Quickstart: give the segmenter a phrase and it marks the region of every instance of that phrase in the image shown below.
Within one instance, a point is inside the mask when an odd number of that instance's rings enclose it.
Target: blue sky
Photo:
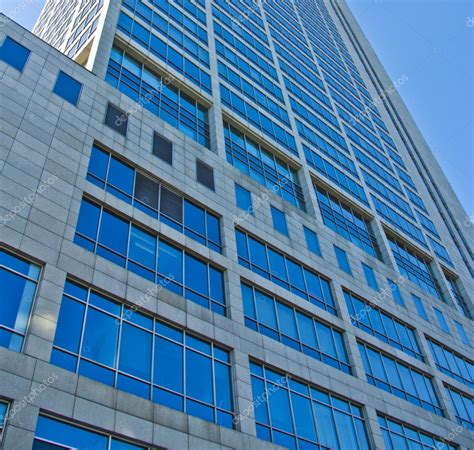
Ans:
[[[401,95],[469,215],[474,215],[474,121],[474,0],[346,0],[393,81],[404,75],[409,79],[398,89]],[[44,0],[1,0],[1,10],[30,30],[43,6]]]

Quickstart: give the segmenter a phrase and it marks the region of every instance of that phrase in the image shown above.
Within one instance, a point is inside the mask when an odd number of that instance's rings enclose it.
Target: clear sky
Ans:
[[[400,93],[464,206],[468,215],[474,215],[474,63],[474,0],[346,0],[393,81],[404,75],[409,78],[399,89]],[[0,0],[0,10],[31,30],[45,0]]]

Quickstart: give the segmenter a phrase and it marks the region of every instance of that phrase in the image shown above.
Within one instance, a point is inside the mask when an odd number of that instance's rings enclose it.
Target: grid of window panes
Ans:
[[[141,105],[204,146],[209,147],[210,134],[207,108],[202,105],[180,89],[169,83],[169,79],[161,77],[147,67],[130,56],[125,51],[113,46],[105,79],[112,85]]]
[[[171,45],[167,37],[163,40],[155,34],[156,27],[151,28],[151,22],[148,28],[143,27],[138,20],[131,18],[124,10],[120,14],[117,29],[124,33],[145,50],[148,51],[181,74],[197,86],[197,87],[210,94],[212,91],[210,74],[189,58],[183,55],[183,49],[177,50]]]
[[[417,370],[407,365],[364,344],[358,343],[367,377],[369,383],[436,414],[443,416],[443,412],[440,406],[439,401],[435,393],[431,379]]]
[[[184,331],[105,296],[91,289],[67,280],[61,305],[53,348],[51,362],[66,369],[136,395],[221,425],[232,428],[233,404],[231,381],[230,352],[209,341],[198,338]]]
[[[450,400],[456,416],[457,421],[464,426],[469,429],[474,431],[474,398],[466,393],[462,393],[456,390],[449,386],[445,386],[446,391]]]
[[[291,306],[280,301],[258,289],[246,283],[241,284],[246,326],[310,356],[347,373],[352,373],[344,345],[342,332]]]
[[[325,224],[337,233],[355,244],[371,255],[380,259],[381,257],[375,237],[372,232],[369,221],[346,204],[340,201],[335,197],[320,187],[315,187],[322,216]]]
[[[6,421],[8,408],[8,403],[4,401],[0,400],[0,443],[2,442],[3,432]]]
[[[38,418],[32,450],[63,449],[83,449],[106,450],[149,450],[150,448],[117,438],[113,436],[81,426],[72,422],[68,422],[42,414],[40,414]]]
[[[156,234],[150,233],[129,220],[121,217],[108,209],[83,198],[81,205],[74,241],[77,244],[103,257],[124,268],[198,304],[220,314],[225,314],[225,302],[222,270],[169,243]]]
[[[234,166],[292,204],[304,210],[305,206],[303,193],[296,170],[285,162],[271,153],[229,124],[224,121],[224,129],[226,149],[227,161]]]
[[[379,309],[373,305],[348,291],[344,291],[344,295],[352,320],[352,324],[394,347],[422,361],[424,360],[423,356],[417,342],[414,329]]]
[[[333,298],[329,281],[307,267],[290,258],[283,253],[274,249],[262,241],[256,239],[243,231],[236,229],[237,251],[239,264],[247,268],[282,287],[287,290],[335,315],[336,311],[335,303]]]
[[[456,304],[458,308],[467,318],[471,318],[470,314],[465,301],[459,290],[457,283],[458,281],[452,277],[446,274],[446,279],[451,292]]]
[[[462,383],[474,389],[474,363],[466,358],[431,339],[427,339],[430,348],[437,367],[440,371]]]
[[[398,266],[400,273],[416,284],[422,289],[437,298],[442,299],[442,295],[437,282],[432,273],[429,262],[404,245],[388,236],[387,238],[391,249]]]
[[[456,450],[457,447],[446,442],[445,439],[441,439],[428,434],[411,426],[402,423],[381,415],[378,415],[378,421],[382,431],[385,445],[387,450],[413,449],[434,450],[442,449],[451,450]]]
[[[275,371],[260,364],[251,362],[251,378],[258,437],[293,450],[314,449],[368,450],[370,446],[368,440],[361,408],[353,403],[308,384],[292,379],[291,375]]]
[[[147,175],[143,173],[111,154],[94,145],[92,149],[87,176],[88,180],[125,201],[132,204],[146,213],[190,237],[213,250],[222,253],[220,230],[220,218],[214,214]]]
[[[24,340],[41,271],[39,266],[24,259],[4,249],[0,249],[0,346],[19,352],[22,350]]]

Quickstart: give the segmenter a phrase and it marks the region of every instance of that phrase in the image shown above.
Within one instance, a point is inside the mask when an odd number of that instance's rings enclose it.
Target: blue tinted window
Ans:
[[[189,255],[181,249],[172,246],[155,235],[143,230],[128,220],[120,218],[106,209],[83,199],[78,222],[77,230],[74,240],[77,244],[121,266],[165,287],[170,290],[220,314],[225,314],[225,301],[223,283],[223,272],[198,258]],[[185,261],[183,269],[183,258]]]
[[[362,266],[363,270],[368,286],[375,290],[379,290],[378,284],[375,275],[373,268],[363,263],[362,262]]]
[[[461,393],[455,390],[449,386],[446,386],[446,391],[451,402],[451,404],[458,422],[470,430],[474,430],[474,401],[472,397]]]
[[[251,377],[253,398],[256,405],[257,436],[262,439],[280,444],[293,449],[310,449],[323,447],[328,448],[341,448],[355,450],[366,450],[370,449],[361,410],[358,406],[302,382],[287,378],[283,373],[273,371],[266,367],[256,363],[251,363]]]
[[[0,250],[0,286],[3,286],[0,290],[0,345],[15,351],[21,351],[37,287],[40,271],[39,266],[4,250]]]
[[[319,242],[317,234],[313,231],[306,227],[303,227],[307,246],[308,250],[313,253],[319,256],[321,256],[321,252],[319,244]]]
[[[30,50],[20,44],[11,38],[7,36],[6,37],[0,49],[0,60],[2,60],[16,69],[22,72],[25,66],[30,54]]]
[[[236,203],[238,207],[248,212],[253,215],[254,213],[252,205],[251,192],[236,183],[235,185],[235,189]]]
[[[8,405],[6,402],[2,401],[0,401],[0,441],[1,443],[3,432],[3,430],[5,423],[7,415]]]
[[[439,309],[435,308],[433,308],[438,321],[438,323],[441,329],[445,332],[449,334],[451,334],[447,323],[445,318],[443,314]]]
[[[82,88],[82,84],[70,76],[65,73],[60,71],[57,78],[56,83],[54,87],[53,92],[65,100],[74,105],[77,105]]]
[[[136,170],[129,164],[118,159],[94,145],[92,149],[87,176],[88,180],[125,201],[132,204],[152,217],[157,218],[165,223],[215,251],[222,252],[220,229],[220,218],[206,209],[197,205],[190,200],[160,184],[160,183]]]
[[[314,318],[285,304],[278,300],[249,285],[241,283],[244,305],[245,325],[284,344],[350,374],[350,368],[342,338],[342,333],[337,330],[318,321]]]
[[[281,233],[287,236],[288,236],[288,229],[285,214],[280,210],[272,206],[271,207],[271,212],[273,224],[274,228]]]
[[[236,229],[236,234],[238,257],[239,264],[266,278],[301,297],[336,315],[336,310],[329,282],[308,268],[297,262],[291,259],[284,254],[270,247],[266,244],[248,235],[244,232]]]
[[[228,351],[210,342],[196,337],[163,322],[70,281],[66,281],[53,348],[51,362],[66,369],[145,398],[231,428],[233,427],[233,402],[231,380],[230,355]],[[83,334],[81,346],[81,329]]]
[[[454,321],[454,323],[457,329],[459,335],[463,343],[467,345],[470,345],[470,342],[466,332],[464,328],[460,322]]]
[[[378,417],[385,443],[387,449],[395,450],[402,449],[444,448],[447,450],[456,450],[457,447],[446,442],[444,438],[439,438],[429,435],[423,431],[416,429],[410,425],[403,424],[383,416],[379,415]]]
[[[334,249],[339,268],[349,274],[352,274],[347,254],[345,251],[334,245]]]
[[[401,306],[405,306],[404,300],[397,284],[391,280],[387,278],[388,285],[390,288],[392,292],[393,297],[396,303],[400,305]]]
[[[412,298],[413,300],[418,313],[421,318],[427,321],[429,320],[425,309],[422,301],[419,297],[413,294],[412,293]]]
[[[384,312],[368,302],[347,291],[344,291],[344,296],[351,316],[352,324],[371,334],[398,349],[422,361],[424,360],[423,356],[417,342],[414,329],[403,323],[397,319]]]
[[[100,432],[87,429],[69,422],[64,422],[48,416],[40,415],[36,427],[35,437],[33,445],[33,450],[40,450],[66,448],[70,448],[83,449],[88,448],[96,450],[131,450],[147,450],[147,448],[118,439]]]
[[[431,378],[419,372],[413,368],[364,344],[359,343],[359,349],[361,353],[368,381],[375,386],[380,388],[427,410],[442,416],[443,413],[433,387]]]

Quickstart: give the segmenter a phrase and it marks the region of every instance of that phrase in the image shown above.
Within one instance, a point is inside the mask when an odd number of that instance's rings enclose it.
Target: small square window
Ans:
[[[78,102],[82,87],[82,84],[64,72],[60,71],[57,78],[56,83],[54,87],[53,92],[62,98],[75,106]]]
[[[462,324],[456,321],[454,321],[454,323],[457,329],[459,335],[463,343],[467,345],[470,345],[470,341],[464,328]]]
[[[108,126],[124,136],[126,136],[127,132],[128,122],[128,116],[126,112],[120,109],[111,103],[108,103],[107,110],[104,123]]]
[[[153,139],[153,144],[152,153],[159,158],[172,166],[172,158],[173,154],[172,150],[173,150],[172,142],[166,139],[157,133],[155,131]]]
[[[447,323],[445,318],[443,314],[439,309],[435,308],[433,308],[439,324],[440,328],[445,332],[449,334],[451,334]]]
[[[254,215],[252,204],[251,192],[246,189],[235,182],[235,189],[236,203],[238,207],[244,210],[249,212],[250,214]]]
[[[30,50],[20,44],[16,41],[7,36],[4,41],[0,49],[0,60],[2,60],[22,73],[30,54]]]
[[[307,246],[308,250],[313,253],[319,256],[321,256],[321,252],[318,238],[317,234],[313,231],[306,227],[303,227]]]
[[[373,268],[363,263],[362,262],[362,266],[364,273],[368,286],[375,290],[379,291],[379,288],[375,275]]]
[[[271,216],[272,214],[273,227],[278,231],[286,236],[289,236],[285,213],[273,206],[271,206]]]
[[[346,252],[340,248],[334,245],[334,249],[339,268],[349,274],[352,275],[352,274],[348,258]]]
[[[215,189],[213,168],[199,160],[196,160],[196,175],[197,181],[210,189],[214,191]]]
[[[412,298],[413,300],[418,313],[421,318],[427,321],[429,320],[425,309],[422,301],[419,297],[413,294],[412,293]]]

